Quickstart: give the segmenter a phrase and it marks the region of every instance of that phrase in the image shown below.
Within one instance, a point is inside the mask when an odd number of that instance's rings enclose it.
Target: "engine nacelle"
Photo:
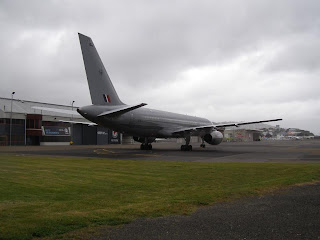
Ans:
[[[217,145],[221,143],[223,139],[223,134],[221,132],[217,131],[213,131],[212,133],[208,134],[206,134],[203,138],[207,143],[213,145]]]
[[[146,141],[146,138],[144,137],[139,137],[133,136],[133,140],[137,142],[144,143],[142,144],[146,143],[145,139]],[[156,138],[154,137],[147,137],[147,138],[147,143],[151,143],[155,141]]]

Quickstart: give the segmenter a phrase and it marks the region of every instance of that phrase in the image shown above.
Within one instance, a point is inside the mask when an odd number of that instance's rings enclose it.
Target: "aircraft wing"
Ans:
[[[109,116],[115,114],[122,114],[133,110],[144,106],[148,104],[145,103],[140,103],[142,104],[139,104],[131,106],[127,106],[111,110],[107,111],[104,112],[96,116],[99,116],[97,117],[105,116]]]
[[[215,128],[215,126],[213,125],[204,125],[202,126],[195,127],[183,128],[179,129],[173,132],[173,134],[180,134],[186,132],[192,132],[202,130],[209,130],[213,128]]]
[[[214,125],[215,129],[216,128],[231,127],[232,126],[238,127],[244,125],[254,124],[259,123],[272,122],[276,121],[280,121],[283,119],[273,119],[271,120],[264,120],[260,121],[246,122],[237,123],[225,124]]]
[[[180,134],[186,132],[192,132],[196,131],[205,130],[216,129],[221,128],[234,126],[238,127],[242,125],[246,125],[258,123],[272,122],[276,121],[280,121],[283,119],[274,119],[270,120],[266,120],[249,122],[235,123],[228,124],[210,125],[205,125],[196,127],[192,127],[179,129],[173,132],[173,134]]]

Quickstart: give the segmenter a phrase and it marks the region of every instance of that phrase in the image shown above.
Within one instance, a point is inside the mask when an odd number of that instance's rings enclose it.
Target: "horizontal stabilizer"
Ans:
[[[122,114],[133,110],[144,106],[148,104],[145,103],[141,103],[141,104],[131,106],[127,106],[127,104],[125,107],[119,108],[112,110],[106,111],[98,115],[98,117],[104,116],[108,116],[118,114]]]
[[[75,124],[81,124],[91,126],[95,126],[98,124],[91,122],[86,122],[74,121],[60,120],[59,121],[61,122]]]

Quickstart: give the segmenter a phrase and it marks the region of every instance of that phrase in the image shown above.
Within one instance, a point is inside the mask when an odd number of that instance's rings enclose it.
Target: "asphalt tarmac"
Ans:
[[[199,147],[200,143],[193,143],[193,151],[188,152],[180,151],[180,144],[174,143],[153,143],[153,150],[140,150],[139,144],[127,145],[82,146],[40,146],[0,147],[0,152],[4,152],[20,154],[61,156],[92,157],[118,159],[143,160],[174,161],[212,162],[320,162],[320,140],[305,140],[303,141],[295,140],[289,141],[267,141],[255,142],[223,143],[217,146],[207,145],[205,149]]]
[[[183,239],[187,240],[228,239],[320,239],[320,184],[296,186],[289,189],[258,197],[247,198],[228,203],[222,203],[216,204],[210,207],[205,207],[198,210],[190,216],[174,216],[150,219],[139,219],[129,224],[118,227],[102,227],[94,234],[85,238],[102,240],[103,239],[116,240],[128,239],[135,240],[150,239],[165,239],[178,240]]]

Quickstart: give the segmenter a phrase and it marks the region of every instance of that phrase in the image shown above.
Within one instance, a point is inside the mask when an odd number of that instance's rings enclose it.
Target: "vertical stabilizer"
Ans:
[[[113,85],[103,64],[95,47],[91,38],[79,33],[79,38],[83,57],[87,78],[91,96],[92,104],[97,105],[123,105],[116,92]]]

